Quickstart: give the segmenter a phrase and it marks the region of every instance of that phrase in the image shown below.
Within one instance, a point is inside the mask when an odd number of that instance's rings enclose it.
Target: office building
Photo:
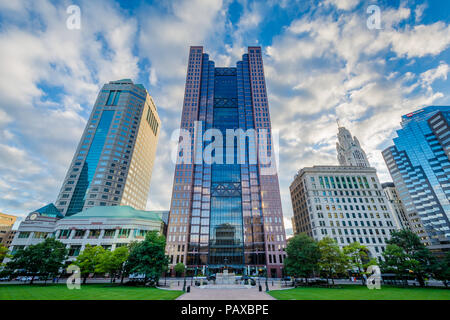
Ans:
[[[179,155],[193,154],[193,161],[177,160],[174,177],[166,252],[170,257],[172,269],[179,261],[187,265],[188,272],[216,273],[226,268],[237,273],[254,274],[266,274],[270,277],[281,277],[284,258],[285,236],[278,178],[273,162],[265,161],[274,156],[273,143],[262,57],[261,47],[251,47],[235,67],[217,67],[201,46],[190,48],[186,80],[184,101],[180,128],[189,134],[182,141],[191,142],[191,146],[181,151]],[[206,137],[210,129],[225,137],[230,129],[250,132],[249,140],[261,132],[267,133],[266,137],[258,136],[258,146],[266,145],[268,152],[255,161],[256,147],[249,142],[247,151],[240,144],[231,146],[227,143],[224,153],[217,151],[213,156],[216,161],[208,161],[208,157],[198,160],[207,150],[208,144],[198,138],[204,129]]]
[[[69,216],[94,206],[109,206],[128,205],[140,210],[144,210],[147,202],[153,165],[159,133],[160,123],[155,103],[144,87],[139,84],[134,84],[130,79],[123,79],[105,84],[99,94],[64,181],[55,205],[64,216]]]
[[[410,230],[410,224],[408,219],[406,215],[406,210],[403,205],[399,196],[398,191],[395,186],[391,181],[387,183],[383,183],[382,186],[384,192],[387,198],[390,209],[396,225],[398,229],[405,229]]]
[[[380,257],[392,232],[396,229],[392,215],[389,209],[387,200],[377,176],[376,169],[352,166],[314,166],[301,169],[290,186],[291,199],[294,213],[293,222],[294,234],[304,233],[316,240],[320,240],[326,237],[331,237],[342,247],[354,242],[358,242],[368,247],[372,257]]]
[[[338,126],[338,142],[336,143],[337,157],[340,165],[347,166],[370,167],[366,154],[362,148],[356,136],[352,138],[350,131],[344,127]]]
[[[3,246],[9,247],[11,240],[14,236],[15,232],[12,228],[17,218],[17,216],[0,213],[0,245],[5,245]]]
[[[394,144],[383,151],[383,156],[406,212],[411,228],[432,251],[439,252],[450,250],[450,205],[449,201],[450,197],[450,106],[429,106],[402,116],[401,129],[397,130],[397,137],[393,139]]]
[[[50,236],[65,244],[68,250],[69,260],[74,259],[89,244],[93,246],[101,246],[105,249],[112,250],[118,247],[127,245],[134,241],[142,241],[147,233],[153,230],[163,234],[165,227],[163,219],[167,215],[167,211],[148,211],[136,210],[129,206],[98,206],[87,209],[74,215],[64,216],[51,204],[45,207],[30,213],[20,226],[11,247],[12,253],[16,251],[41,242]]]

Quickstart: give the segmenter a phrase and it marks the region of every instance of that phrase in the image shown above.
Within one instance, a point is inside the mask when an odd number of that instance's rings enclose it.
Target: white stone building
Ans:
[[[336,240],[341,248],[356,241],[368,247],[372,257],[380,257],[385,248],[387,240],[396,227],[388,202],[377,176],[376,169],[363,167],[349,166],[315,166],[301,169],[296,176],[290,187],[291,198],[294,212],[293,223],[294,234],[305,233],[315,239],[320,240],[327,236]]]
[[[337,157],[340,165],[345,166],[370,167],[368,159],[357,138],[352,136],[349,130],[344,127],[339,127],[337,136],[338,142],[336,143]]]
[[[30,213],[26,219],[21,224],[11,246],[12,252],[24,247],[41,242],[47,237],[52,236],[66,245],[66,247],[69,251],[69,260],[73,259],[81,252],[82,252],[87,244],[94,246],[99,245],[109,250],[113,250],[117,247],[127,245],[134,241],[142,241],[148,231],[156,230],[162,234],[165,234],[168,211],[148,211],[136,210],[129,206],[93,207],[71,216],[62,217],[61,213],[51,204],[54,209],[59,215],[54,217],[36,212]]]

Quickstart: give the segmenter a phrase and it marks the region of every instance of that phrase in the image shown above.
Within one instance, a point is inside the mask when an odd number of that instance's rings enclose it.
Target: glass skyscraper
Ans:
[[[145,88],[140,84],[134,84],[130,79],[123,79],[105,84],[99,94],[64,181],[55,206],[64,215],[70,216],[90,207],[99,206],[129,205],[139,210],[144,210],[146,205],[160,127],[160,122],[155,103]]]
[[[166,250],[171,260],[171,267],[180,262],[185,264],[191,273],[214,273],[226,268],[245,274],[263,274],[267,271],[269,277],[281,276],[286,242],[277,171],[266,170],[268,165],[260,154],[256,157],[256,149],[252,149],[250,141],[245,141],[244,149],[237,143],[227,144],[223,152],[215,150],[212,154],[216,161],[198,160],[208,148],[208,144],[198,137],[205,129],[205,141],[209,130],[214,129],[225,137],[230,130],[237,130],[258,132],[265,130],[267,137],[258,137],[257,144],[266,146],[268,157],[273,156],[271,128],[261,51],[261,47],[249,47],[247,52],[235,67],[217,67],[199,45],[190,48],[181,125],[181,129],[188,133],[191,146],[180,153],[191,152],[196,160],[191,162],[178,160],[175,170],[169,220],[167,244]],[[228,162],[230,156],[234,159]]]
[[[406,209],[407,217],[412,230],[416,232],[430,249],[439,251],[450,249],[450,165],[450,106],[430,106],[402,116],[401,129],[397,131],[398,138],[394,138],[394,145],[383,150],[383,156],[402,201]]]

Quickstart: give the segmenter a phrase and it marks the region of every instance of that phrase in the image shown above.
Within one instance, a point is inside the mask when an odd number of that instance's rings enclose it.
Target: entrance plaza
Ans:
[[[258,287],[245,288],[237,286],[234,288],[211,288],[193,287],[189,293],[186,293],[177,298],[177,300],[277,300],[271,296],[263,291],[259,292]]]

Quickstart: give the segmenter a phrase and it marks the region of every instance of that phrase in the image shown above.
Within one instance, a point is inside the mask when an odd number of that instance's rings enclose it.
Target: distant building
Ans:
[[[129,79],[123,79],[105,84],[99,94],[64,181],[57,200],[55,204],[62,214],[69,216],[91,207],[104,206],[129,205],[139,210],[145,209],[149,192],[150,182],[160,127],[160,121],[154,101],[145,88],[140,84],[135,84]]]
[[[168,211],[148,211],[136,210],[129,206],[121,206],[101,207],[97,206],[88,209],[74,215],[63,218],[56,223],[55,232],[55,238],[65,244],[69,250],[69,259],[76,257],[84,249],[87,244],[94,246],[101,246],[105,249],[109,250],[113,250],[118,247],[127,245],[134,241],[142,241],[148,231],[157,231],[161,234],[163,234],[165,227],[162,217]]]
[[[95,246],[99,245],[108,250],[113,250],[117,247],[127,245],[133,241],[142,241],[148,231],[156,230],[162,234],[166,228],[162,218],[167,215],[167,211],[149,211],[137,210],[129,206],[92,207],[77,214],[64,217],[52,204],[29,214],[21,224],[11,247],[13,252],[34,244],[41,243],[46,237],[53,237],[65,244],[69,252],[69,259],[73,259],[89,244]]]
[[[387,148],[383,151],[383,156],[402,202],[406,210],[406,216],[410,222],[411,228],[431,250],[437,252],[450,250],[450,124],[450,106],[430,106],[402,116],[401,129],[397,130],[397,137],[393,139],[394,145]]]
[[[0,245],[5,245],[3,246],[9,247],[9,246],[11,242],[11,238],[14,237],[15,231],[11,230],[17,218],[17,216],[0,213]]]
[[[366,155],[360,144],[358,139],[355,137],[352,138],[351,132],[344,127],[339,127],[338,130],[338,136],[337,134],[338,141],[336,144],[337,153],[337,157],[340,165],[345,166],[370,167],[370,165]]]
[[[55,206],[51,203],[28,214],[24,221],[21,222],[10,246],[12,253],[27,246],[36,244],[41,242],[46,238],[53,235],[57,221],[64,217]]]
[[[389,205],[374,168],[351,166],[314,166],[301,169],[296,176],[290,187],[291,198],[294,213],[293,222],[294,234],[304,233],[315,239],[320,240],[327,236],[336,240],[341,248],[353,242],[357,242],[368,247],[372,257],[380,257],[391,234],[396,228]]]
[[[384,184],[383,182],[382,187],[387,198],[389,206],[393,215],[397,228],[398,229],[411,229],[409,221],[406,215],[406,210],[403,205],[393,182],[389,182]]]
[[[247,274],[263,274],[265,270],[269,277],[281,277],[284,262],[286,241],[277,170],[267,170],[275,163],[261,161],[261,155],[256,158],[257,151],[249,145],[248,152],[237,147],[227,147],[228,152],[220,152],[221,158],[216,162],[199,161],[187,163],[180,161],[176,164],[174,177],[166,251],[172,268],[179,262],[184,263],[189,271],[201,270],[205,273],[219,273],[225,265],[236,273]],[[225,137],[228,130],[240,129],[249,132],[266,132],[268,137],[260,137],[260,146],[266,145],[267,157],[274,155],[271,136],[271,122],[264,73],[262,51],[260,47],[250,47],[235,67],[217,67],[201,46],[192,46],[189,53],[184,100],[180,128],[188,132],[193,136],[199,123],[206,129],[216,129]],[[195,154],[203,150],[203,142],[192,140]],[[238,162],[238,155],[246,160]],[[229,154],[234,159],[228,160]],[[254,156],[255,161],[249,161]]]

